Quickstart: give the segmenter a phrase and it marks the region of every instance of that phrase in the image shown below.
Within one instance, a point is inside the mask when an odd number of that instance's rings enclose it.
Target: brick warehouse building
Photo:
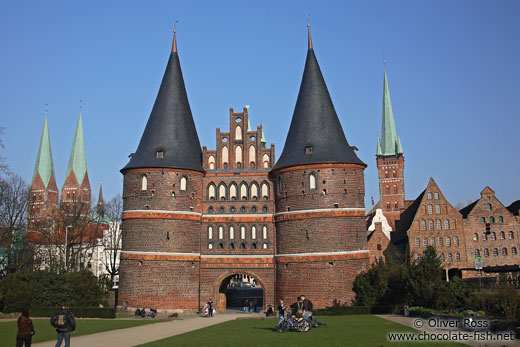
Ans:
[[[364,164],[347,142],[314,53],[309,30],[309,44],[303,77],[291,124],[284,148],[278,162],[274,165],[274,146],[267,148],[262,126],[251,130],[247,106],[242,112],[229,111],[230,132],[217,131],[216,150],[201,149],[188,101],[178,55],[175,34],[171,53],[156,101],[136,152],[131,155],[130,161],[121,171],[124,176],[123,250],[121,255],[120,300],[132,307],[154,305],[158,308],[198,309],[200,304],[213,297],[218,308],[226,307],[224,291],[227,285],[237,274],[253,277],[263,289],[264,307],[280,299],[294,300],[297,295],[304,293],[319,307],[330,306],[335,302],[350,303],[354,297],[352,285],[356,275],[368,265],[364,199]]]

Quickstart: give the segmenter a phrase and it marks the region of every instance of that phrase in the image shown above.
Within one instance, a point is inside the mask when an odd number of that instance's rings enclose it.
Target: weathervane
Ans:
[[[307,27],[310,27],[310,13],[308,13],[307,16]]]
[[[173,32],[176,33],[176,24],[180,21],[178,20],[174,20],[174,28]]]
[[[385,68],[386,66],[386,62],[387,62],[385,57],[385,53],[383,50],[383,61]]]

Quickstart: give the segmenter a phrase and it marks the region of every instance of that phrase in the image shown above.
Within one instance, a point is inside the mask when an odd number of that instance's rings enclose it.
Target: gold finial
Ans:
[[[173,32],[174,34],[172,48],[172,52],[177,52],[176,33],[176,24],[180,21],[178,20],[174,20],[174,28]]]
[[[247,110],[248,109],[250,108],[250,105],[247,105],[245,106]]]
[[[313,49],[312,44],[312,42],[310,30],[310,14],[311,13],[307,14],[307,20],[308,36],[308,47],[309,49]]]

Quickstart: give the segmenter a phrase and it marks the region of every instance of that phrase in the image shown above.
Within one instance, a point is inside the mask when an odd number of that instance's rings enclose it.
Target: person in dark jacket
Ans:
[[[73,314],[69,309],[69,304],[64,304],[61,310],[54,315],[51,319],[51,324],[56,330],[58,334],[57,339],[56,347],[60,347],[64,339],[65,341],[65,347],[70,347],[70,333],[76,330],[76,325],[75,318]]]
[[[24,346],[29,347],[31,346],[32,335],[34,335],[34,329],[32,321],[29,317],[29,310],[23,310],[21,316],[19,317],[17,322],[18,328],[16,339],[16,347],[20,347]]]

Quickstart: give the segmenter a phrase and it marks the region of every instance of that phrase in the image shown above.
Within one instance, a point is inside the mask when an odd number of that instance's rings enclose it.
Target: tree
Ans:
[[[441,266],[442,262],[437,255],[435,248],[431,246],[428,246],[423,253],[420,259],[415,263],[410,264],[410,275],[408,297],[411,304],[415,306],[420,306],[430,308],[437,308],[445,286],[445,283],[443,279],[443,270]]]
[[[0,156],[0,174],[3,174],[8,173],[9,170],[5,157]],[[5,128],[0,126],[0,135],[3,135],[5,130]],[[0,137],[0,148],[4,148],[4,145],[2,140]]]
[[[103,261],[105,268],[109,274],[112,281],[114,281],[114,278],[119,275],[119,259],[122,246],[122,239],[121,220],[123,208],[123,203],[121,195],[119,193],[107,203],[106,213],[110,218],[111,220],[108,231],[105,231],[102,240],[102,244],[104,251],[104,257]]]
[[[497,297],[499,306],[507,319],[512,321],[516,318],[518,307],[520,303],[520,299],[515,287],[508,280],[507,275],[501,274],[499,278],[497,287],[498,295]]]
[[[5,250],[0,258],[0,268],[3,277],[8,272],[12,272],[23,265],[25,259],[22,252],[26,224],[28,200],[28,186],[24,180],[15,173],[10,172],[0,178],[0,247]]]

